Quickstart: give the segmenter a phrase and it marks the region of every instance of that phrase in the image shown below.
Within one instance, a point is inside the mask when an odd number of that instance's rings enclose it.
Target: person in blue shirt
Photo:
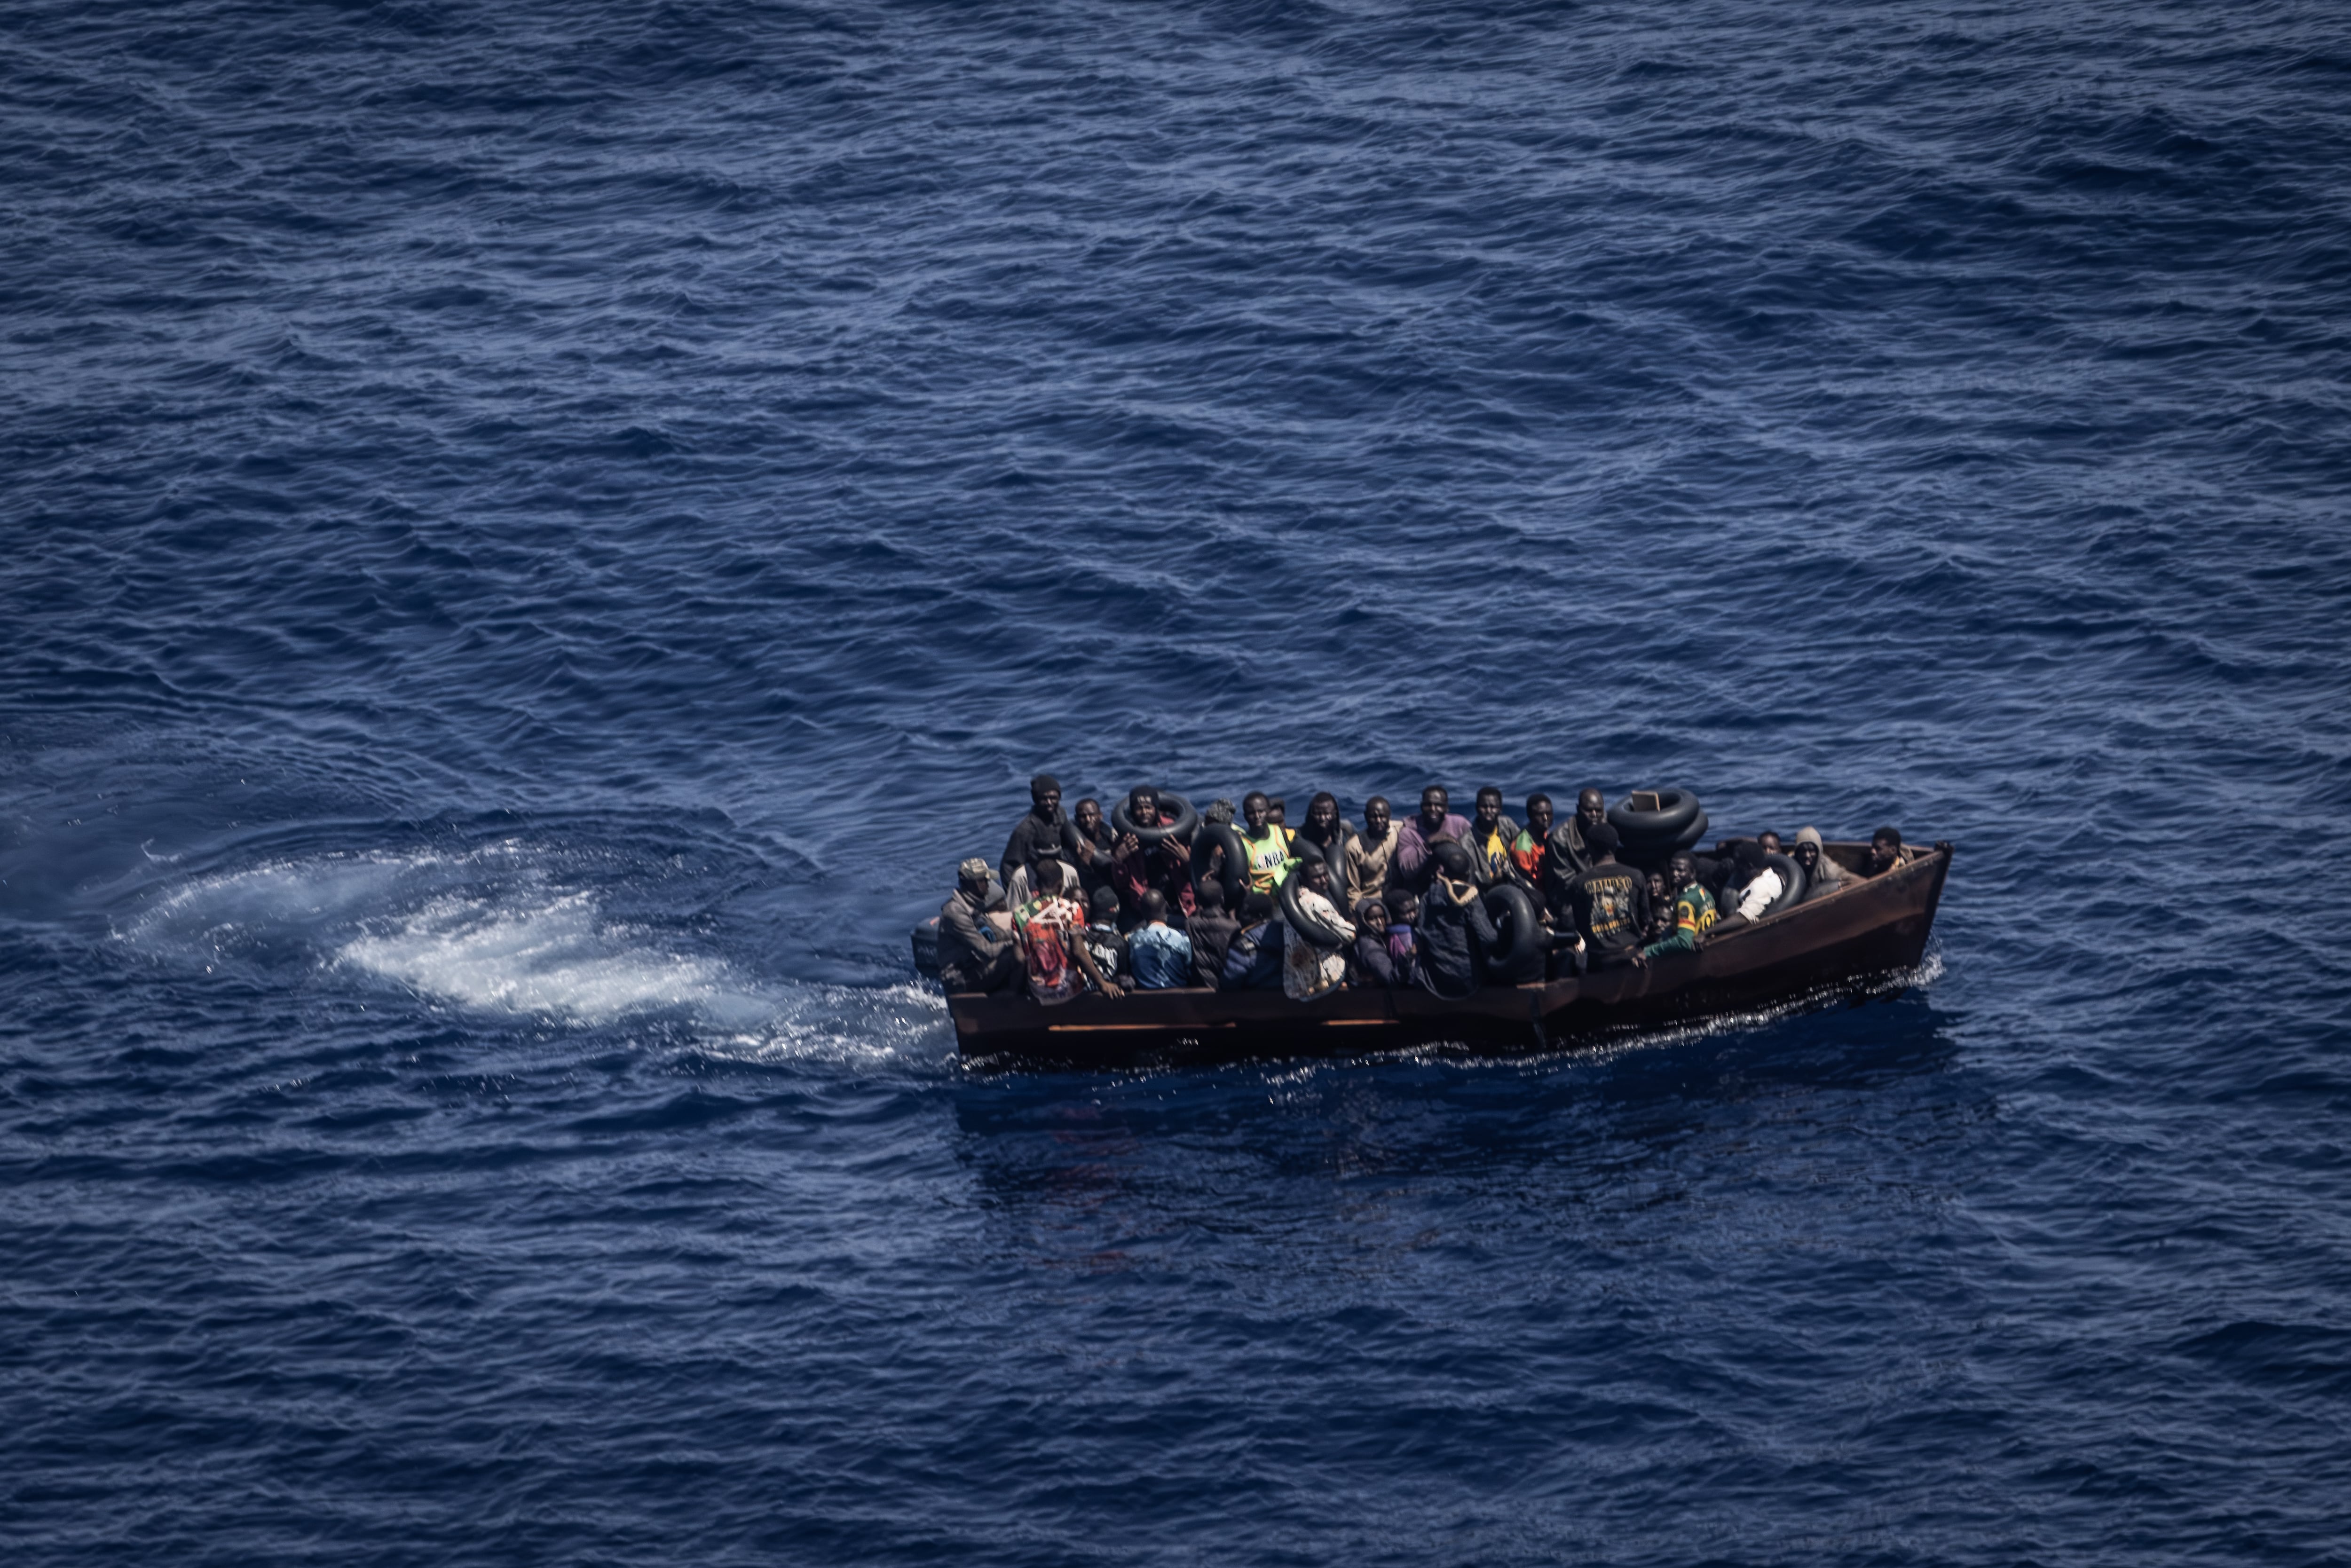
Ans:
[[[1144,893],[1139,904],[1144,922],[1127,936],[1128,958],[1135,986],[1145,990],[1186,987],[1190,982],[1193,954],[1189,936],[1167,925],[1168,904],[1165,894],[1155,888]]]

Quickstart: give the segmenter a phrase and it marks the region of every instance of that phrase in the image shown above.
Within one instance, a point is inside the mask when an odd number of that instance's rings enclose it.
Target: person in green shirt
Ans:
[[[1685,952],[1695,953],[1717,921],[1717,908],[1712,895],[1698,880],[1693,858],[1685,852],[1673,854],[1667,868],[1667,884],[1674,901],[1674,929],[1670,936],[1640,948],[1636,962],[1645,963],[1651,958]]]

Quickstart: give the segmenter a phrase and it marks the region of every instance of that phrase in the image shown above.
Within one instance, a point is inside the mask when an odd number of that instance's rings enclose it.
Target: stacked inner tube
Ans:
[[[1619,859],[1646,870],[1659,869],[1673,853],[1692,848],[1703,840],[1710,823],[1695,793],[1682,788],[1641,792],[1654,795],[1658,802],[1655,809],[1635,809],[1631,796],[1609,810],[1606,819],[1620,835]]]
[[[1485,890],[1481,895],[1487,914],[1500,926],[1499,940],[1486,956],[1487,981],[1493,984],[1517,984],[1543,979],[1549,946],[1548,936],[1531,895],[1516,883],[1499,883]]]

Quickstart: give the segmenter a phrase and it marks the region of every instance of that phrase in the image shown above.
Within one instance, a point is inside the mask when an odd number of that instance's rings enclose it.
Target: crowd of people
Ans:
[[[1618,859],[1623,844],[1598,789],[1584,789],[1562,821],[1544,793],[1526,798],[1523,821],[1507,815],[1499,789],[1479,789],[1468,818],[1454,812],[1442,785],[1423,790],[1416,813],[1398,822],[1384,797],[1365,800],[1360,829],[1344,821],[1333,795],[1316,793],[1293,829],[1283,800],[1260,792],[1207,807],[1188,839],[1174,831],[1160,792],[1147,785],[1129,792],[1113,825],[1092,798],[1063,812],[1059,780],[1041,775],[997,866],[973,856],[959,865],[957,888],[940,911],[938,954],[948,992],[1021,992],[1050,1005],[1091,989],[1113,998],[1129,988],[1277,989],[1303,1001],[1341,987],[1417,988],[1452,998],[1481,986],[1506,936],[1488,894],[1505,883],[1521,889],[1541,929],[1534,935],[1543,977],[1652,962],[1761,918],[1792,891],[1773,861],[1793,862],[1806,898],[1892,870],[1909,857],[1896,829],[1878,829],[1857,872],[1826,856],[1819,831],[1805,826],[1785,848],[1777,832],[1718,841],[1711,852],[1678,849],[1652,870]]]

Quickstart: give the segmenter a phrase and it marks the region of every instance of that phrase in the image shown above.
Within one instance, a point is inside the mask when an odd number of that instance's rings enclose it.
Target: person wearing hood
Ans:
[[[1478,988],[1481,953],[1500,940],[1499,927],[1483,907],[1483,891],[1470,880],[1474,869],[1470,852],[1458,842],[1440,840],[1429,849],[1430,885],[1422,899],[1416,925],[1421,956],[1423,988],[1442,998],[1458,1000]]]
[[[1562,893],[1568,883],[1597,862],[1585,839],[1589,830],[1608,821],[1604,797],[1598,789],[1587,787],[1579,792],[1576,811],[1551,833],[1549,868],[1555,893]]]
[[[1008,891],[1015,886],[1016,874],[1028,873],[1040,854],[1050,852],[1075,866],[1082,855],[1075,827],[1061,808],[1061,788],[1058,779],[1041,773],[1030,781],[1032,806],[1012,831],[998,865],[998,880]]]
[[[1449,811],[1449,794],[1442,785],[1430,785],[1422,793],[1418,815],[1400,825],[1394,863],[1394,879],[1417,894],[1429,888],[1437,870],[1430,859],[1430,846],[1440,840],[1463,841],[1468,831],[1468,821]]]
[[[1836,891],[1847,879],[1847,873],[1825,854],[1823,838],[1815,827],[1804,826],[1798,831],[1792,857],[1805,873],[1807,881],[1806,901]]]
[[[1294,873],[1298,884],[1288,896],[1294,900],[1301,917],[1326,923],[1342,939],[1327,946],[1316,943],[1308,932],[1283,915],[1283,991],[1293,1001],[1308,1001],[1343,985],[1346,971],[1346,954],[1356,939],[1356,929],[1329,899],[1332,886],[1327,862],[1310,856],[1300,862]]]
[[[1373,796],[1364,803],[1364,831],[1351,836],[1346,846],[1347,883],[1345,894],[1351,908],[1366,899],[1383,899],[1391,887],[1395,858],[1399,841],[1399,829],[1391,820],[1390,803],[1384,797]]]
[[[1020,950],[1004,916],[989,914],[991,885],[987,862],[974,855],[959,863],[957,889],[940,908],[938,948],[941,983],[947,993],[993,993],[1013,989],[1023,973]]]
[[[1365,897],[1353,905],[1353,914],[1357,933],[1350,960],[1353,967],[1352,984],[1360,987],[1378,986],[1393,990],[1398,984],[1395,961],[1389,950],[1390,922],[1386,906],[1380,898]]]

